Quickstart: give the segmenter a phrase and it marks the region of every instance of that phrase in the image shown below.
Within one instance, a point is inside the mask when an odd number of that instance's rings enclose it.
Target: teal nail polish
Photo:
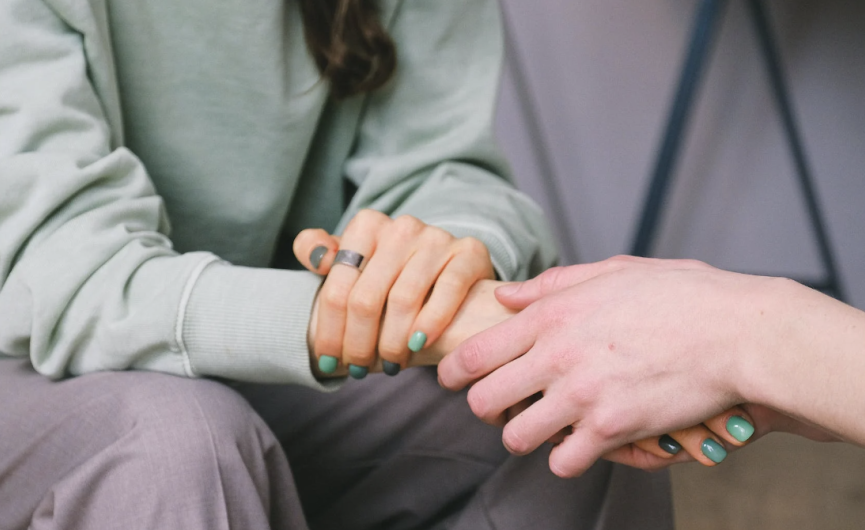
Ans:
[[[726,423],[726,429],[734,438],[740,442],[745,442],[754,434],[755,430],[752,424],[740,416],[731,416]]]
[[[707,439],[702,442],[701,449],[702,453],[708,458],[717,464],[722,462],[727,457],[727,451],[722,446],[712,439]]]
[[[326,374],[330,374],[334,372],[338,365],[338,359],[332,356],[322,355],[318,361],[318,366],[320,371]]]
[[[408,344],[409,349],[413,352],[417,352],[421,350],[425,345],[427,340],[427,336],[424,332],[420,331],[416,331],[411,337]]]
[[[368,368],[351,364],[349,366],[349,374],[352,378],[357,379],[363,379],[368,373]]]
[[[390,362],[386,360],[382,362],[382,366],[384,373],[390,376],[394,376],[398,374],[401,370],[401,366],[397,363]]]
[[[324,256],[327,254],[328,250],[327,246],[316,246],[311,253],[309,259],[311,264],[314,269],[318,269]]]
[[[665,451],[670,454],[675,455],[682,449],[681,445],[678,443],[670,436],[665,434],[666,435],[661,436],[657,444]]]

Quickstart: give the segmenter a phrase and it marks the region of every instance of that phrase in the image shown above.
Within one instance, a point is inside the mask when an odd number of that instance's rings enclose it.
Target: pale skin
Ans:
[[[310,270],[327,277],[316,299],[313,322],[314,333],[310,333],[311,350],[317,359],[326,356],[338,359],[342,368],[352,365],[374,370],[380,369],[380,362],[391,362],[402,368],[408,367],[411,353],[409,346],[411,336],[420,331],[426,337],[422,345],[435,343],[453,318],[472,286],[480,280],[493,278],[495,274],[486,247],[475,238],[456,238],[444,230],[426,224],[411,216],[401,216],[394,219],[374,210],[362,210],[351,220],[340,238],[319,229],[304,230],[295,239],[293,249],[299,261]],[[333,262],[339,248],[356,251],[366,258],[361,270]],[[317,266],[310,259],[313,251],[323,246],[326,250]]]
[[[295,255],[309,270],[328,276],[314,305],[309,337],[312,369],[321,378],[347,375],[349,365],[359,365],[371,372],[382,371],[384,361],[395,363],[401,367],[435,365],[464,340],[516,314],[518,308],[507,308],[494,298],[494,288],[503,284],[489,280],[494,275],[488,252],[480,242],[471,238],[460,239],[408,216],[392,219],[380,213],[366,210],[353,219],[341,238],[315,228],[300,233],[294,243]],[[668,433],[685,450],[675,458],[659,446],[657,436],[638,441],[630,449],[637,459],[654,458],[667,463],[695,459],[706,465],[715,465],[699,449],[706,438],[741,446],[723,427],[730,416],[738,416],[754,422],[745,410],[732,408],[701,424]],[[333,260],[339,247],[354,250],[367,257],[368,263],[362,271],[340,264],[334,265]],[[501,424],[528,407],[536,397],[526,396],[511,405],[497,419],[484,418]],[[418,329],[427,335],[426,347],[416,353],[408,349],[409,337]],[[319,359],[323,354],[339,358],[339,366],[328,374],[319,370]],[[546,438],[551,441],[560,441],[568,431],[564,427]],[[314,250],[323,247],[320,263],[309,258]]]
[[[550,453],[550,470],[562,477],[578,476],[600,457],[648,469],[660,468],[685,457],[661,458],[636,442],[702,422],[719,436],[719,426],[709,420],[730,407],[741,406],[758,428],[751,441],[771,431],[787,431],[821,441],[844,440],[865,446],[865,390],[860,380],[865,372],[865,313],[789,280],[737,274],[716,269],[700,262],[619,257],[598,263],[553,269],[526,283],[498,289],[498,300],[520,314],[464,342],[438,366],[441,384],[454,391],[473,383],[468,399],[474,413],[486,421],[500,423],[508,407],[541,391],[544,397],[507,422],[502,439],[511,452],[522,454],[535,449],[552,434],[567,428],[569,434]]]

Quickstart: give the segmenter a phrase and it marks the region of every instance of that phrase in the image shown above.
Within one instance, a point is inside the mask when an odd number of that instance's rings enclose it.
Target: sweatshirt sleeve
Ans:
[[[29,356],[35,369],[52,378],[103,370],[146,369],[190,377],[208,375],[262,382],[294,382],[321,387],[310,373],[306,336],[311,304],[321,280],[309,273],[234,267],[205,252],[179,254],[172,249],[164,206],[142,164],[122,143],[116,89],[112,90],[109,40],[84,27],[96,18],[82,15],[89,3],[73,2],[64,14],[38,0],[5,0],[0,3],[0,355]]]
[[[523,280],[554,264],[557,253],[542,211],[534,202],[511,185],[507,167],[493,140],[493,124],[500,70],[504,49],[500,16],[496,0],[445,2],[438,0],[404,0],[391,19],[390,32],[397,44],[398,64],[394,79],[383,89],[371,95],[359,126],[356,148],[346,167],[347,177],[359,187],[340,226],[340,230],[360,208],[372,208],[392,215],[409,214],[461,237],[472,236],[486,244],[500,280]]]

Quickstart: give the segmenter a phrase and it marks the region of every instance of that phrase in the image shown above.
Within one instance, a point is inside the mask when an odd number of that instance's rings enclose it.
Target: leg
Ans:
[[[285,457],[269,429],[236,393],[219,383],[141,372],[99,373],[53,383],[34,372],[26,360],[4,359],[0,361],[0,497],[0,528],[128,529],[133,528],[188,529],[269,528],[272,522],[282,528],[306,528]]]
[[[394,378],[371,376],[362,381],[350,381],[336,394],[321,394],[304,388],[279,386],[248,386],[241,389],[283,443],[289,457],[311,528],[318,530],[349,528],[368,529],[450,528],[464,530],[525,528],[564,529],[668,529],[673,527],[667,473],[650,474],[602,462],[580,479],[561,480],[548,471],[546,450],[527,457],[512,457],[501,445],[501,429],[482,424],[470,413],[464,393],[454,394],[440,389],[432,369],[411,369]]]

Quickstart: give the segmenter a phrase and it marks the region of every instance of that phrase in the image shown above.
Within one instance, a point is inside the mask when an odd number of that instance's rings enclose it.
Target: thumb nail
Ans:
[[[515,295],[521,288],[521,284],[517,283],[512,283],[497,288],[496,293],[501,296],[508,297]]]

